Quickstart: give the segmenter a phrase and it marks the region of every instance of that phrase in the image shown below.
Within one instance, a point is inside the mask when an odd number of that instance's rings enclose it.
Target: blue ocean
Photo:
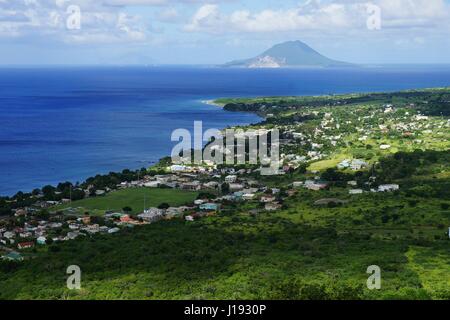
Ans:
[[[170,141],[173,129],[181,128],[192,129],[195,121],[203,121],[204,128],[222,128],[232,125],[255,123],[259,121],[257,115],[227,112],[217,107],[202,103],[201,101],[221,97],[289,95],[315,95],[360,92],[387,91],[418,88],[450,86],[450,66],[391,66],[343,70],[331,69],[229,69],[209,67],[104,67],[6,68],[0,69],[0,195],[11,195],[20,190],[29,191],[35,188],[64,181],[76,182],[97,174],[149,166],[163,156],[169,155],[175,143]]]

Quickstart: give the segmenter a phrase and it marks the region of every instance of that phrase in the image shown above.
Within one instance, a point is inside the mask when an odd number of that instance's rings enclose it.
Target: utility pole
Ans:
[[[146,211],[146,196],[144,193],[144,214]]]

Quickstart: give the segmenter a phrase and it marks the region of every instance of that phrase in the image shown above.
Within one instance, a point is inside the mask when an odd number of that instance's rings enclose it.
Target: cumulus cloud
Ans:
[[[54,40],[66,42],[104,42],[127,41],[145,41],[148,27],[138,16],[126,14],[117,8],[104,6],[100,2],[81,0],[0,0],[0,37],[24,37],[36,35],[41,35]],[[67,27],[67,22],[73,14],[69,9],[73,5],[80,9],[81,19],[80,29],[72,29]]]
[[[370,14],[367,9],[370,2],[340,0],[342,1],[324,2],[316,0],[306,2],[305,4],[285,9],[267,9],[253,12],[249,10],[237,10],[226,14],[221,11],[219,5],[213,4],[202,5],[184,28],[185,31],[194,32],[223,33],[232,32],[276,32],[310,30],[319,31],[339,32],[345,30],[366,30],[366,22]],[[380,0],[371,2],[380,8],[382,15],[383,28],[436,27],[448,26],[448,21],[450,17],[450,5],[443,0]]]
[[[253,34],[268,35],[272,33],[280,37],[288,33],[302,32],[302,34],[354,34],[360,32],[367,32],[367,1],[376,5],[381,9],[382,31],[410,35],[402,29],[429,30],[450,33],[450,4],[444,0],[310,0],[298,5],[274,7],[269,5],[263,9],[252,9],[250,0],[80,0],[0,0],[0,37],[14,37],[39,36],[66,42],[146,42],[162,28],[157,23],[181,23],[183,31],[219,35]],[[67,9],[68,5],[78,5],[82,10],[81,30],[67,30],[66,23],[68,16]],[[132,6],[145,7],[141,11],[152,10],[146,17],[135,10],[126,10]],[[424,37],[424,31],[417,37]],[[164,25],[169,30],[175,28]]]

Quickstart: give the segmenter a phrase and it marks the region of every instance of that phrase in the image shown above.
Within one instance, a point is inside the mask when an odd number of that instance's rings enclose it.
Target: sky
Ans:
[[[231,60],[254,57],[277,43],[292,40],[301,40],[328,57],[348,62],[373,64],[404,63],[450,63],[450,0],[374,0],[370,2],[357,0],[144,0],[0,0],[0,65],[36,65],[59,64],[65,65],[190,64],[220,64]]]

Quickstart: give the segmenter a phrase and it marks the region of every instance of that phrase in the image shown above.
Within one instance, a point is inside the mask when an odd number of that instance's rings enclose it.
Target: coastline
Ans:
[[[212,99],[208,100],[201,100],[201,103],[208,105],[217,107],[222,108],[224,108],[224,104],[216,103],[217,99]]]

